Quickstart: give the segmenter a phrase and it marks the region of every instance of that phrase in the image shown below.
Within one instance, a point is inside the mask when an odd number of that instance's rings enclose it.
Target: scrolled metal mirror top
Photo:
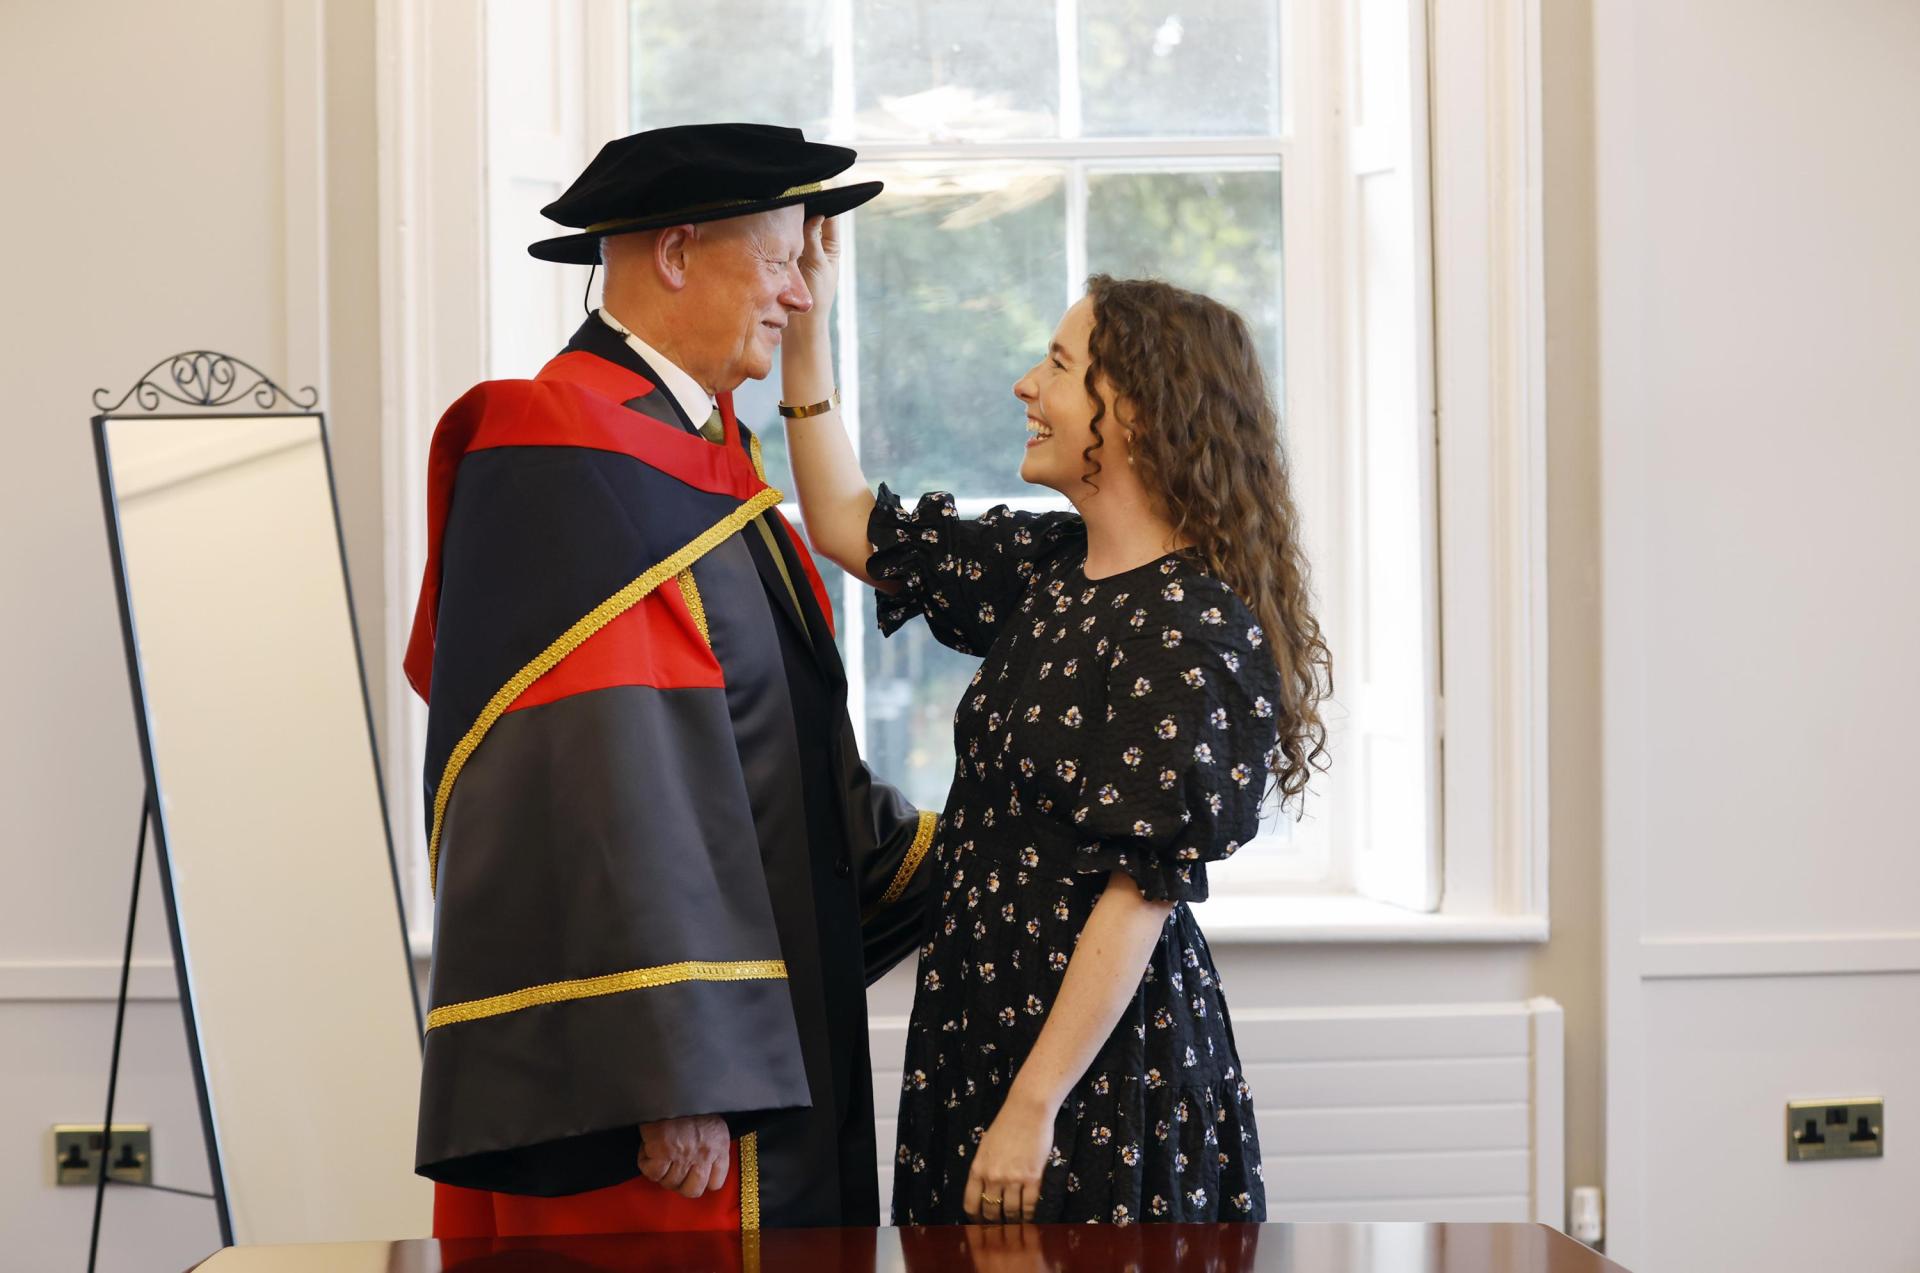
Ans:
[[[95,407],[105,415],[120,414],[130,399],[139,411],[158,412],[169,402],[195,408],[218,409],[237,405],[265,412],[311,411],[318,405],[318,392],[311,386],[289,393],[249,363],[215,351],[197,350],[176,354],[155,364],[112,404],[106,402],[112,391],[98,388],[93,395]]]
[[[96,417],[137,694],[158,815],[163,881],[181,955],[188,1024],[197,1043],[218,1174],[236,1242],[307,1242],[426,1233],[431,1191],[411,1170],[421,1040],[333,499],[323,420],[316,412],[248,412],[247,404],[294,402],[246,363],[201,351],[162,362],[115,405],[175,400],[205,413]]]

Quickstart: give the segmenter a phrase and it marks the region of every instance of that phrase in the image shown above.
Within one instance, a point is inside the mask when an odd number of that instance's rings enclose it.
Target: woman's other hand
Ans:
[[[1041,1179],[1053,1146],[1054,1118],[1057,1111],[1014,1090],[993,1121],[974,1154],[964,1192],[964,1211],[970,1220],[990,1224],[1031,1222],[1040,1196]]]

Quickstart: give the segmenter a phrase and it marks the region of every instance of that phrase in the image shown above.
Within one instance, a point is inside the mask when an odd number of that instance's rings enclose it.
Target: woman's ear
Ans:
[[[1137,421],[1137,412],[1134,404],[1128,397],[1116,393],[1113,398],[1113,413],[1116,420],[1121,426],[1122,434],[1128,450],[1127,463],[1133,464],[1132,450],[1136,441],[1135,432]]]

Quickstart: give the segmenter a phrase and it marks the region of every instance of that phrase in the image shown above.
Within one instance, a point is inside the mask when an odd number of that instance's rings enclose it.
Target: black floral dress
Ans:
[[[985,657],[955,715],[956,773],[932,852],[944,889],[921,953],[904,1065],[892,1214],[897,1224],[961,1222],[970,1159],[1042,1027],[1083,929],[1113,870],[1126,870],[1148,899],[1176,901],[1131,1004],[1060,1110],[1035,1218],[1040,1222],[1264,1220],[1265,1201],[1256,1128],[1218,974],[1187,903],[1206,898],[1206,862],[1225,858],[1255,833],[1267,757],[1276,740],[1277,675],[1254,617],[1234,593],[1181,553],[1099,580],[1085,576],[1086,532],[1077,516],[993,510],[976,520],[959,519],[950,495],[927,495],[910,514],[884,485],[870,523],[870,574],[899,586],[879,599],[883,633],[921,614],[944,645]]]

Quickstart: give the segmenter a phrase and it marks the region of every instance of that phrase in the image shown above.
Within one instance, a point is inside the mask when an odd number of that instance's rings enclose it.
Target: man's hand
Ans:
[[[665,1120],[640,1125],[641,1146],[637,1169],[646,1178],[691,1200],[723,1186],[730,1168],[730,1138],[725,1120],[717,1116],[705,1115]]]
[[[817,216],[807,219],[804,229],[804,248],[799,262],[803,278],[813,299],[813,306],[808,317],[826,331],[831,316],[840,270],[840,248],[836,220]],[[793,322],[802,317],[795,314]]]

